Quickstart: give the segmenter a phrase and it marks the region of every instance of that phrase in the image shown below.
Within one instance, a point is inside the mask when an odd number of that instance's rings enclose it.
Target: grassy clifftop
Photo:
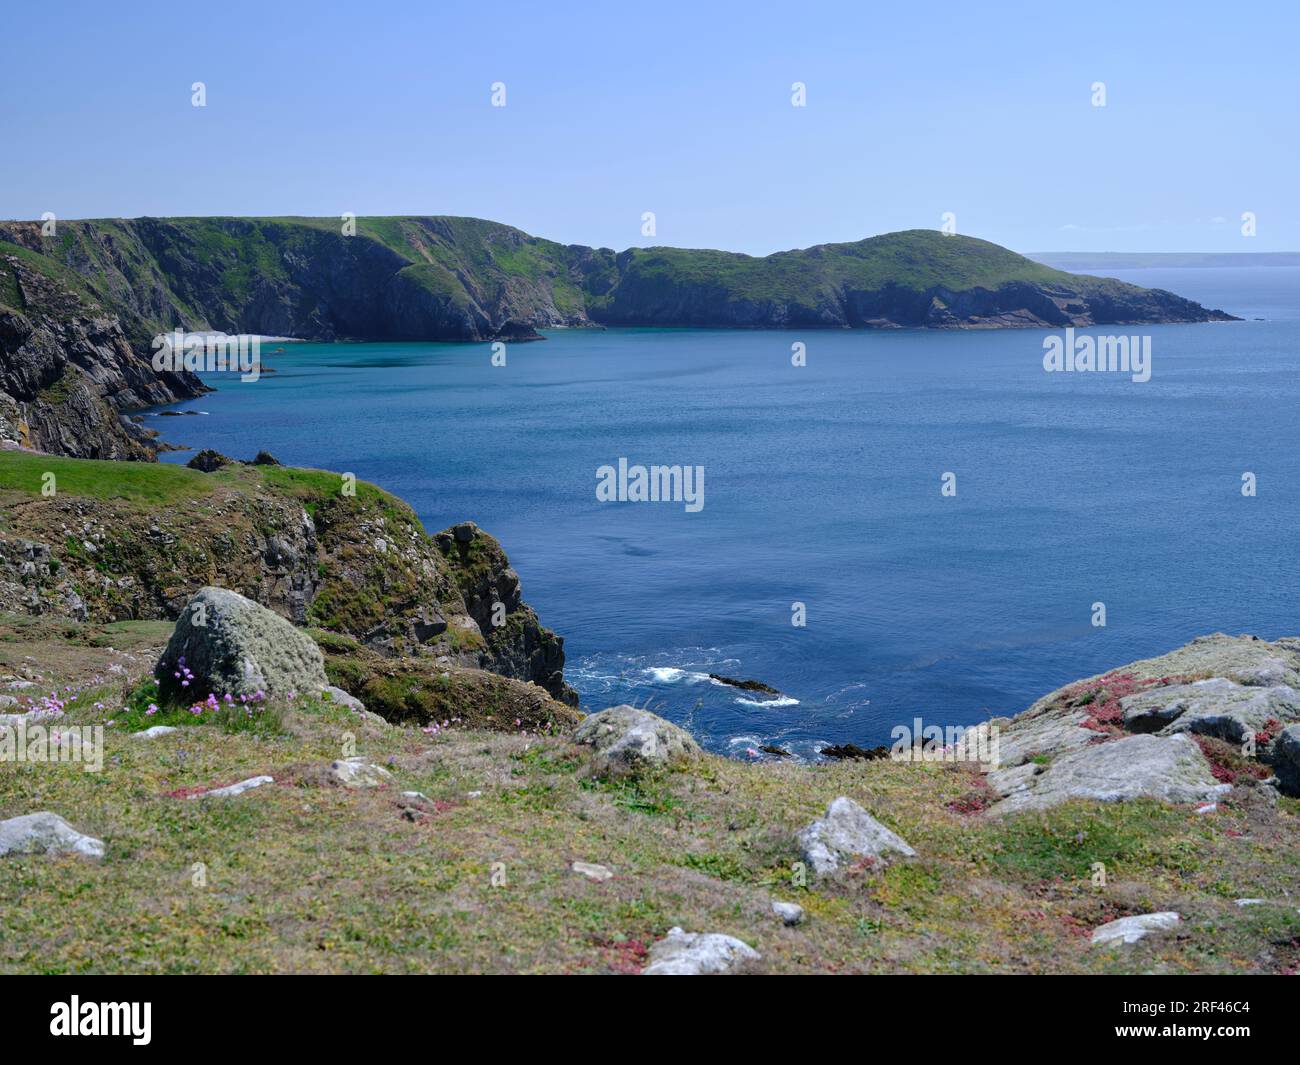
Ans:
[[[18,452],[0,452],[0,599],[8,610],[99,624],[175,618],[196,589],[213,583],[239,592],[294,621],[347,639],[338,650],[358,649],[347,672],[361,685],[394,671],[378,660],[407,658],[411,685],[428,666],[484,669],[515,680],[537,683],[553,700],[576,701],[563,679],[563,639],[544,627],[523,598],[518,579],[496,539],[467,523],[451,533],[429,536],[407,504],[372,485],[324,471],[233,464],[210,474],[172,465],[89,461]]]

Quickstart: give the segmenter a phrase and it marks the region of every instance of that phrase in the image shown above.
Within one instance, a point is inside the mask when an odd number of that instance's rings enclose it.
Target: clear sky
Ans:
[[[1300,251],[1299,32],[1296,3],[865,2],[808,0],[665,3],[388,2],[75,3],[17,0],[6,6],[0,73],[0,218],[189,215],[461,214],[495,219],[556,240],[614,247],[663,243],[760,253],[914,227],[939,228],[945,211],[955,213],[957,230],[1020,250]],[[1257,237],[1241,236],[1241,214],[1257,216]],[[207,106],[191,106],[193,82],[206,83]],[[791,106],[792,83],[805,83],[807,107]],[[492,83],[506,85],[506,107],[491,106]],[[640,234],[645,211],[656,214],[656,237]],[[1093,107],[1093,82],[1105,82],[1106,107]]]

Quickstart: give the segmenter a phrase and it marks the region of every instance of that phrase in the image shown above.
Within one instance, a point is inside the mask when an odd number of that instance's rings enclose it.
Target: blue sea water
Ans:
[[[631,701],[689,725],[711,749],[738,754],[772,742],[809,756],[824,742],[884,743],[897,722],[959,725],[1018,711],[1054,687],[1219,630],[1273,637],[1300,632],[1296,547],[1300,510],[1300,269],[1128,270],[1123,279],[1171,290],[1249,319],[1240,323],[1092,329],[1152,335],[1153,376],[1144,384],[1119,374],[1045,374],[1042,330],[782,332],[647,330],[552,332],[546,342],[509,345],[506,367],[493,367],[488,344],[289,344],[266,360],[278,372],[250,385],[222,377],[217,392],[178,406],[207,416],[151,420],[169,442],[246,457],[265,447],[286,463],[353,472],[407,499],[431,531],[471,517],[503,542],[541,619],[566,637],[567,674],[588,710]],[[703,465],[705,506],[696,514],[675,503],[598,503],[595,470],[624,456],[632,463]],[[707,672],[760,679],[785,693],[779,700],[710,683]],[[790,365],[793,342],[807,344],[807,366]],[[1241,495],[1244,471],[1257,475],[1257,497]],[[957,496],[941,496],[943,473],[956,474]],[[806,605],[806,627],[791,625],[793,603]],[[1091,624],[1095,602],[1105,603],[1106,627]]]

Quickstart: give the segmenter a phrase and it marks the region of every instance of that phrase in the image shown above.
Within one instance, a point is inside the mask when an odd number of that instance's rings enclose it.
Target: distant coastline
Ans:
[[[1202,253],[1182,252],[1048,252],[1044,253],[1028,253],[1025,257],[1044,265],[1069,272],[1107,270],[1125,270],[1151,268],[1219,268],[1300,267],[1300,252],[1206,252]]]

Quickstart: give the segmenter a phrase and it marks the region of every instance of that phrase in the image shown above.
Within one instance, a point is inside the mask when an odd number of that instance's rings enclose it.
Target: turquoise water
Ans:
[[[1300,632],[1295,583],[1300,505],[1300,297],[1300,269],[1267,269],[1134,271],[1124,275],[1263,322],[1089,330],[1152,335],[1153,379],[1140,385],[1119,374],[1045,374],[1041,331],[817,333],[662,330],[551,333],[547,342],[509,346],[506,367],[493,367],[489,345],[425,344],[289,345],[266,360],[278,371],[251,385],[225,378],[216,393],[178,406],[207,416],[151,421],[172,442],[246,457],[265,447],[284,462],[353,472],[407,499],[431,531],[470,517],[502,540],[541,619],[566,637],[569,677],[589,709],[632,701],[690,725],[710,748],[739,754],[767,742],[810,755],[822,742],[884,743],[896,722],[963,724],[1022,709],[1050,688],[1219,630],[1272,637]],[[694,514],[679,503],[597,502],[595,470],[624,456],[634,463],[704,466],[704,507]],[[760,679],[785,693],[779,701],[712,684],[707,672]],[[807,343],[807,366],[791,367],[790,344]],[[1258,496],[1242,497],[1242,472],[1257,475]],[[957,496],[940,495],[942,473],[956,473]],[[806,604],[806,627],[791,625],[794,602]],[[1106,627],[1091,624],[1095,601],[1106,604]]]

